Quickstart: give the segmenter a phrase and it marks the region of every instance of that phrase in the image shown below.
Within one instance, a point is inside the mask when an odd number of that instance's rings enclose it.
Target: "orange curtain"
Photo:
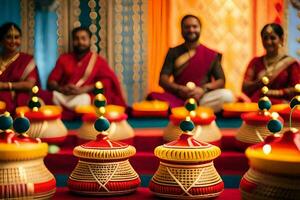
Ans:
[[[260,32],[263,27],[265,24],[275,22],[284,25],[285,21],[284,20],[284,0],[253,0],[253,31],[253,56],[257,56],[261,55],[265,52],[264,51],[261,40]]]
[[[197,0],[149,0],[149,12],[148,16],[149,26],[148,45],[149,43],[148,67],[149,71],[148,84],[148,91],[162,91],[158,86],[159,74],[167,51],[169,47],[175,46],[183,42],[181,35],[180,25],[180,21],[183,16],[187,14],[193,14],[199,17],[202,22],[202,26],[200,42],[217,51],[223,54],[222,64],[226,75],[226,87],[230,89],[235,93],[239,93],[243,79],[244,72],[251,58],[255,56],[263,54],[263,48],[261,44],[260,33],[261,28],[268,22],[282,22],[283,16],[283,0],[251,0],[245,1],[223,0]]]
[[[169,33],[168,25],[169,21],[168,19],[169,15],[169,10],[168,8],[169,4],[169,0],[149,0],[148,3],[148,91],[162,91],[162,89],[158,86],[159,78],[160,71],[164,61],[169,45],[169,41],[168,37]]]

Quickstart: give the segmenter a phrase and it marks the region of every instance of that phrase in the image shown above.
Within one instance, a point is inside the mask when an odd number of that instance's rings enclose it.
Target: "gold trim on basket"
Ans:
[[[221,154],[221,150],[217,147],[213,145],[212,145],[208,148],[198,149],[192,148],[194,149],[184,149],[176,148],[178,149],[167,148],[163,146],[159,146],[155,148],[154,155],[163,160],[175,161],[180,162],[194,162],[209,161],[214,159],[220,155]]]
[[[31,159],[44,157],[46,156],[48,151],[48,147],[47,143],[26,143],[24,144],[20,143],[19,145],[15,144],[0,144],[0,160],[3,161],[23,160],[29,160]]]
[[[125,148],[109,149],[110,150],[98,149],[89,149],[78,146],[75,148],[73,152],[74,156],[81,158],[86,158],[98,160],[107,160],[124,159],[133,156],[136,152],[136,148],[130,145]]]

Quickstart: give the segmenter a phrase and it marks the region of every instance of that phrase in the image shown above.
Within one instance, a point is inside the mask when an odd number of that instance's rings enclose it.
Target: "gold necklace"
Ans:
[[[18,58],[20,53],[18,53],[13,56],[9,58],[4,60],[2,56],[0,58],[0,76],[6,69],[6,68]]]
[[[268,76],[272,76],[273,73],[275,69],[276,65],[277,64],[279,60],[281,60],[284,55],[280,54],[277,55],[277,56],[271,59],[267,59],[266,55],[265,57],[264,55],[263,62],[265,66],[266,70],[267,77]]]

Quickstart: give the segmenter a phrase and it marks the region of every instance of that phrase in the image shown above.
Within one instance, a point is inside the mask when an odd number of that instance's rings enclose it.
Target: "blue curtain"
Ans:
[[[296,27],[300,25],[300,20],[296,13],[300,12],[290,4],[292,3],[289,3],[288,10],[288,20],[289,18],[288,25],[288,45],[289,55],[290,55],[298,59],[300,59],[300,55],[296,53],[298,52],[296,51],[300,51],[300,44],[298,41],[297,43],[297,38],[300,38],[300,30],[296,29],[298,28]]]
[[[57,45],[57,23],[56,25],[57,17],[55,11],[52,11],[36,8],[35,19],[35,45],[34,43],[35,51],[35,60],[37,64],[39,71],[40,78],[42,86],[45,90],[47,81],[49,74],[55,65],[58,56]]]
[[[0,5],[0,11],[1,9],[0,16],[0,25],[1,25],[6,22],[11,21],[9,22],[13,22],[19,25],[20,27],[21,23],[20,6],[20,1],[18,0],[1,0]]]

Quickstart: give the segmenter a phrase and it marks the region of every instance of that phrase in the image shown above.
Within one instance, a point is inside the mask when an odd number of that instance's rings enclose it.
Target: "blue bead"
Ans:
[[[188,131],[192,131],[194,128],[195,127],[193,122],[191,121],[190,121],[185,120],[181,122],[180,125],[181,130],[185,132]]]
[[[0,129],[2,130],[6,130],[10,128],[11,128],[12,124],[13,124],[13,120],[11,116],[9,116],[1,115],[0,118]]]
[[[30,122],[27,118],[23,117],[19,117],[15,119],[13,123],[13,127],[15,131],[21,134],[27,132],[30,127]]]
[[[298,105],[300,104],[300,100],[299,96],[297,96],[293,98],[290,102],[290,107],[293,108]]]
[[[188,111],[192,111],[196,110],[197,106],[196,104],[187,103],[185,106],[185,107]]]
[[[267,129],[268,128],[270,132],[275,133],[279,132],[279,130],[280,132],[282,128],[282,124],[279,120],[273,119],[269,121],[267,125]]]
[[[262,99],[258,101],[258,105],[260,110],[264,110],[265,109],[269,110],[271,108],[272,104],[270,100],[262,100]]]
[[[105,118],[103,117],[98,118],[95,122],[94,125],[94,126],[97,131],[101,132],[105,131],[109,129],[110,125],[109,121]]]

